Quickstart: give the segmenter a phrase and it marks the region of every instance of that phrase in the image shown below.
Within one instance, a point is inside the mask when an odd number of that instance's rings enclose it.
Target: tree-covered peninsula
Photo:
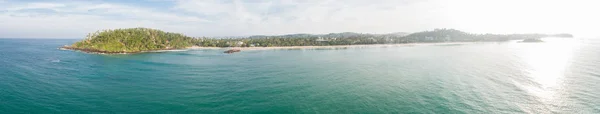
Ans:
[[[69,46],[66,46],[62,48],[78,50],[89,52],[110,53],[134,53],[146,51],[161,50],[177,49],[181,49],[192,46],[194,45],[197,39],[186,36],[182,34],[166,32],[154,29],[144,28],[130,28],[126,29],[120,29],[99,31],[92,33],[88,34],[84,40],[77,42]]]
[[[557,34],[553,35],[541,34],[474,34],[452,29],[436,29],[432,31],[426,31],[409,34],[405,33],[377,34],[369,34],[346,32],[315,35],[316,34],[296,34],[272,36],[255,36],[231,38],[209,38],[205,37],[193,38],[177,33],[164,32],[159,30],[146,28],[131,28],[127,29],[121,29],[98,31],[90,34],[83,40],[62,48],[66,49],[79,50],[87,52],[108,53],[134,53],[148,51],[178,49],[182,49],[193,46],[208,47],[270,47],[293,46],[320,46],[345,45],[391,44],[420,43],[457,42],[482,42],[536,39],[547,37],[574,37],[570,34]]]

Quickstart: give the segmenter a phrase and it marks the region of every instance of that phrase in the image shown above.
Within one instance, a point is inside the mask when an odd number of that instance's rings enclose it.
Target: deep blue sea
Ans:
[[[572,38],[574,39],[548,39],[543,43],[496,42],[448,45],[411,46],[335,49],[275,50],[253,50],[224,55],[223,50],[195,50],[124,55],[110,55],[92,54],[56,49],[60,46],[70,44],[78,40],[44,39],[0,39],[0,113],[6,114],[19,113],[217,113],[401,113],[559,113],[585,114],[600,113],[600,39]]]

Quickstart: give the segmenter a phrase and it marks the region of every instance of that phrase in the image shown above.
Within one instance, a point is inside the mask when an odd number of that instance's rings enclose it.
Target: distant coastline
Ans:
[[[146,28],[130,28],[128,29],[120,29],[99,31],[89,34],[85,39],[70,45],[66,45],[59,48],[69,50],[75,50],[88,53],[115,54],[125,54],[149,52],[189,49],[227,49],[254,50],[277,49],[320,49],[327,48],[332,49],[339,48],[372,47],[405,46],[416,45],[460,44],[476,42],[493,42],[528,39],[537,39],[547,37],[558,37],[567,38],[574,37],[570,34],[556,34],[552,35],[544,34],[473,34],[451,29],[436,29],[432,31],[427,31],[408,34],[404,33],[381,34],[343,33],[333,33],[320,35],[306,34],[295,34],[276,36],[252,36],[244,38],[223,38],[219,39],[202,37],[198,38],[189,37],[178,33],[164,32],[159,30]]]
[[[321,46],[291,46],[269,47],[206,47],[194,46],[186,48],[186,50],[190,50],[209,49],[221,50],[232,49],[239,49],[243,51],[256,50],[291,50],[312,49],[336,49],[357,48],[377,48],[398,47],[403,47],[418,46],[422,46],[443,45],[458,45],[469,44],[478,43],[476,42],[441,42],[437,43],[416,43],[394,44],[379,44],[357,45],[343,45]]]
[[[209,47],[193,46],[185,48],[179,49],[174,49],[156,50],[136,52],[109,52],[96,50],[82,49],[74,48],[69,46],[65,46],[58,48],[64,50],[70,50],[79,51],[87,53],[104,54],[133,54],[137,53],[158,52],[178,51],[195,50],[221,50],[238,49],[243,51],[262,50],[306,50],[304,49],[312,50],[316,50],[323,49],[327,50],[332,49],[337,49],[360,48],[376,48],[399,47],[422,46],[448,45],[455,45],[472,44],[478,42],[441,42],[439,43],[416,43],[394,44],[380,44],[358,45],[343,45],[321,46],[290,46],[268,47]]]

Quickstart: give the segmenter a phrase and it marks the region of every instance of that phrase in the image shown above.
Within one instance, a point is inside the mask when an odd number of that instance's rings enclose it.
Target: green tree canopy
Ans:
[[[71,46],[74,48],[93,50],[107,52],[120,53],[125,52],[127,53],[136,52],[157,50],[174,49],[179,49],[188,47],[194,45],[195,39],[178,33],[174,33],[166,32],[154,29],[144,28],[129,28],[127,29],[104,30],[88,34],[88,36],[83,40],[75,43]]]

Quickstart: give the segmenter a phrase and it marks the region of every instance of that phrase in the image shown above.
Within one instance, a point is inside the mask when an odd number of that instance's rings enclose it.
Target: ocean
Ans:
[[[572,113],[583,114],[600,113],[600,39],[572,38],[574,39],[545,39],[544,43],[491,42],[456,45],[441,45],[332,49],[268,50],[251,50],[227,55],[221,50],[209,49],[123,55],[110,55],[92,54],[56,49],[61,46],[70,44],[78,40],[70,39],[0,39],[0,113],[10,114],[15,113],[277,113],[470,113]]]

